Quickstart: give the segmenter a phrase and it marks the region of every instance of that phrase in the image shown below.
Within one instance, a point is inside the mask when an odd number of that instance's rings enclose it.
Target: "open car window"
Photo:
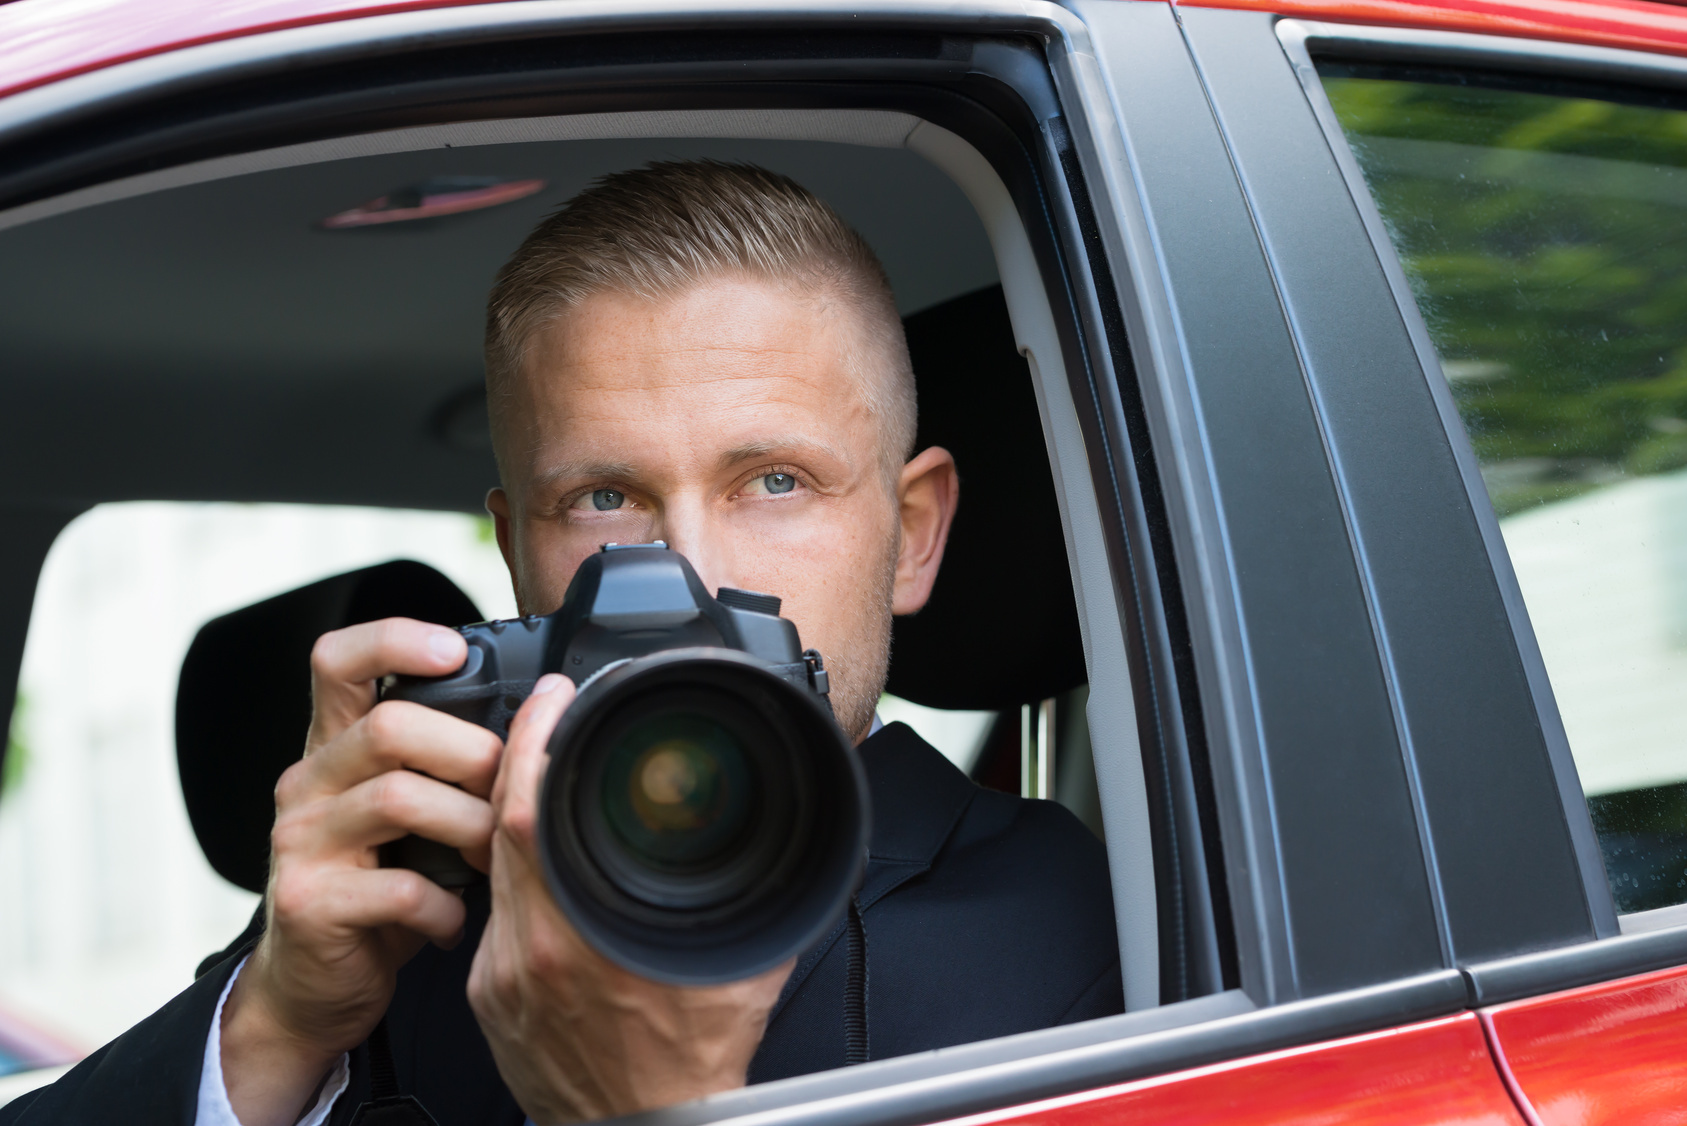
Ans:
[[[139,491],[225,493],[230,501],[280,495],[378,496],[423,507],[471,506],[494,480],[479,373],[479,318],[492,272],[534,221],[600,174],[651,160],[703,155],[779,168],[825,196],[879,248],[905,314],[921,390],[921,442],[954,450],[969,490],[932,606],[899,626],[890,690],[880,704],[884,722],[906,722],[983,787],[1061,802],[1099,839],[1107,837],[1091,742],[1090,703],[1061,517],[1032,372],[1014,344],[988,236],[965,197],[931,162],[905,149],[801,142],[589,139],[563,143],[477,146],[469,158],[434,149],[315,160],[254,172],[224,169],[173,190],[118,188],[103,199],[0,231],[20,263],[53,276],[54,285],[22,290],[0,314],[26,380],[54,377],[98,395],[135,396],[137,409],[184,415],[241,443],[235,476],[147,483],[185,468],[132,445],[146,430],[111,416],[95,423],[94,460],[136,457]],[[328,576],[401,557],[428,563],[459,584],[487,618],[515,615],[506,574],[486,519],[446,512],[339,505],[134,502],[101,505],[69,524],[47,557],[31,627],[0,821],[0,1008],[15,1012],[18,1046],[4,1066],[20,1071],[67,1061],[111,1039],[179,991],[202,959],[242,930],[256,900],[214,873],[195,845],[178,783],[172,727],[175,681],[195,631],[211,618]],[[957,659],[954,639],[995,639],[981,612],[1003,589],[1023,590],[1007,656],[982,667]],[[50,295],[66,287],[115,312],[97,335],[78,332],[76,312]],[[1014,517],[1014,552],[1000,551],[999,511]],[[355,438],[335,429],[348,413],[369,424]],[[267,409],[293,416],[293,429],[260,416]],[[85,700],[88,684],[121,687]]]

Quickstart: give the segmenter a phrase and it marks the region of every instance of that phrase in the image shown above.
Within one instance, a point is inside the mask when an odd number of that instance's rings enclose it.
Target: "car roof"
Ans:
[[[489,5],[497,0],[254,0],[239,4],[206,5],[198,0],[13,0],[0,8],[0,97],[136,59],[228,39],[355,18],[443,8]],[[1507,35],[1687,55],[1687,9],[1647,0],[1178,0],[1187,6],[1254,10],[1304,18]],[[679,3],[674,11],[735,10],[733,3]],[[591,0],[570,0],[571,15],[585,15]],[[933,7],[919,0],[884,5],[911,10]],[[814,4],[810,11],[820,15],[828,5]],[[608,3],[603,8],[624,10],[624,4]],[[984,0],[981,10],[996,6]]]

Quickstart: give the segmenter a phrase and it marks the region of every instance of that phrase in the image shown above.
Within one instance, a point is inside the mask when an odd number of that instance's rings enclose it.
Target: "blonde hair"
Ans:
[[[866,407],[880,422],[886,460],[898,468],[913,453],[917,409],[914,380],[902,325],[885,271],[869,245],[824,202],[790,178],[750,164],[706,160],[662,162],[601,177],[541,223],[528,236],[498,274],[489,298],[485,334],[486,379],[495,450],[503,466],[512,386],[531,342],[541,329],[593,294],[610,290],[655,300],[677,294],[714,276],[737,273],[837,296],[858,316],[864,347],[851,349],[845,361],[859,379]]]

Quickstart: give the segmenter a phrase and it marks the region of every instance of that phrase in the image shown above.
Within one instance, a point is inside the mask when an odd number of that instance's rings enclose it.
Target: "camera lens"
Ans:
[[[596,736],[580,747],[582,783],[573,796],[583,850],[610,897],[626,897],[625,910],[650,918],[653,912],[721,912],[747,896],[766,895],[775,889],[789,864],[782,861],[781,838],[806,831],[812,788],[792,772],[787,742],[747,701],[711,686],[657,685],[609,707]]]
[[[553,893],[572,923],[599,951],[645,977],[692,984],[735,980],[776,965],[816,941],[835,923],[855,885],[865,858],[867,815],[864,783],[853,753],[822,703],[745,655],[722,648],[663,650],[610,669],[583,687],[551,738],[551,763],[541,800],[541,851]]]
[[[607,752],[601,797],[607,822],[634,858],[658,871],[683,873],[709,867],[743,836],[755,805],[754,783],[742,742],[720,721],[696,712],[669,712],[634,722]]]

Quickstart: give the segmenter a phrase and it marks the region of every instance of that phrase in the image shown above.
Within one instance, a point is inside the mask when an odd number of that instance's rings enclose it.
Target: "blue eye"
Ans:
[[[600,489],[594,491],[591,495],[593,506],[600,511],[619,509],[624,504],[625,498],[622,492],[611,489]]]
[[[786,493],[792,490],[796,483],[794,476],[782,473],[767,474],[763,479],[764,487],[769,494],[779,494]]]

